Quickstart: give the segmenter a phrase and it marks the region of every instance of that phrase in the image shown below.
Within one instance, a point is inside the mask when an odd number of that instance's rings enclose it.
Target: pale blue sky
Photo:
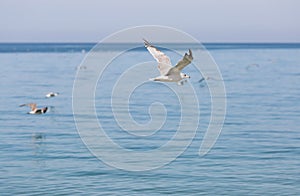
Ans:
[[[300,42],[300,1],[296,0],[184,0],[179,1],[175,0],[106,0],[104,1],[90,0],[0,0],[0,42],[96,42],[114,32],[131,26],[142,25],[164,25],[177,28],[190,34],[202,42]]]

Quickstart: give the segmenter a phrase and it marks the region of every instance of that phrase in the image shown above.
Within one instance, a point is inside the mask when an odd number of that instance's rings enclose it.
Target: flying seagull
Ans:
[[[144,44],[147,49],[158,63],[158,68],[160,72],[160,76],[151,79],[149,79],[153,81],[172,82],[178,82],[178,84],[181,84],[180,81],[187,78],[191,77],[186,74],[181,72],[181,70],[189,64],[190,64],[193,59],[192,52],[189,48],[189,54],[185,53],[184,57],[173,67],[171,63],[170,58],[162,52],[152,45],[146,40],[144,38]]]
[[[50,92],[44,96],[48,97],[46,98],[54,97],[59,95],[59,93],[55,92]]]
[[[28,114],[42,114],[47,112],[48,108],[48,107],[41,108],[37,108],[37,107],[36,103],[27,103],[29,104],[24,104],[20,105],[20,107],[27,106],[29,106],[31,109],[30,113],[29,111]]]

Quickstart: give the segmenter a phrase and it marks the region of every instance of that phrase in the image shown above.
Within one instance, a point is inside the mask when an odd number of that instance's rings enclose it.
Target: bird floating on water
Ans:
[[[212,79],[212,78],[208,76],[209,77],[202,77],[198,82],[200,83],[207,80]]]
[[[30,113],[29,111],[28,114],[42,114],[47,112],[48,108],[48,107],[41,108],[37,108],[37,104],[35,103],[27,103],[29,104],[24,104],[20,105],[20,107],[27,106],[29,106],[31,109]]]
[[[222,79],[216,79],[216,78],[209,76],[205,76],[207,77],[203,77],[197,82],[202,83],[204,81],[212,80],[217,81],[222,81]]]
[[[47,99],[48,98],[58,96],[60,94],[57,92],[48,92],[50,93],[46,94]]]
[[[178,84],[182,84],[180,81],[187,78],[191,77],[186,74],[181,72],[181,70],[189,64],[190,64],[193,59],[192,52],[189,48],[189,54],[185,53],[183,59],[178,62],[174,67],[172,65],[169,57],[152,45],[146,40],[144,38],[144,44],[147,49],[158,63],[158,68],[160,72],[160,76],[151,79],[149,79],[153,81],[172,82],[178,82]]]

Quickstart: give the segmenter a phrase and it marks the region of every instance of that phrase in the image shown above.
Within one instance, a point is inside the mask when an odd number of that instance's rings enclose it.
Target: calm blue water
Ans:
[[[198,82],[201,77],[194,72],[192,65],[184,70],[192,76],[190,81],[200,98],[201,117],[199,129],[192,143],[184,153],[171,163],[158,169],[142,172],[130,172],[116,169],[105,164],[92,155],[81,140],[75,126],[72,109],[72,88],[78,67],[93,44],[0,44],[0,95],[0,150],[0,195],[82,194],[87,195],[158,195],[162,194],[195,195],[300,195],[300,189],[300,85],[300,44],[210,44],[206,45],[221,70],[226,88],[227,96],[227,114],[222,132],[217,142],[211,151],[203,157],[198,156],[198,151],[209,120],[210,97],[206,84]],[[134,94],[131,101],[133,118],[140,123],[147,122],[147,109],[154,97],[149,92],[145,95]],[[116,137],[115,122],[110,120],[111,114],[101,107],[101,103],[106,103],[108,96],[101,97],[101,88],[96,93],[96,107],[106,119],[102,120],[106,127],[112,129],[110,134]],[[28,108],[19,108],[20,104],[34,102],[41,106],[49,106],[49,112],[43,115],[27,115]],[[177,105],[170,104],[166,107],[171,110],[169,122],[175,126],[179,121],[175,111],[179,109]],[[142,144],[133,142],[131,137],[124,137],[121,144],[131,149]],[[132,55],[150,59],[149,53],[145,50],[132,51]],[[161,145],[169,139],[158,133],[153,146]],[[57,97],[48,100],[43,96],[50,91],[56,91],[61,94]],[[107,51],[121,49],[122,45],[107,45]],[[129,55],[123,63],[131,63],[133,57]],[[117,73],[119,69],[107,69],[112,75]],[[155,88],[163,88],[161,84],[149,83]],[[101,85],[104,91],[110,89],[111,85]],[[166,126],[171,134],[175,134],[172,126]],[[181,50],[192,46],[178,45]],[[171,99],[165,104],[177,102]],[[148,142],[144,149],[150,148]]]

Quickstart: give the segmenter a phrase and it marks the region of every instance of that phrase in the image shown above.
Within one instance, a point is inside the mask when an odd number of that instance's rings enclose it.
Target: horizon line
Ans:
[[[223,42],[198,42],[200,43],[192,42],[154,42],[152,43],[167,44],[205,44],[203,45],[208,44],[300,44],[300,42],[268,42],[270,41],[263,42],[225,42],[221,41]],[[21,41],[23,42],[0,42],[0,44],[95,44],[93,45],[101,43],[104,44],[136,44],[141,42],[80,42],[82,41],[76,42],[35,42],[25,42]]]

